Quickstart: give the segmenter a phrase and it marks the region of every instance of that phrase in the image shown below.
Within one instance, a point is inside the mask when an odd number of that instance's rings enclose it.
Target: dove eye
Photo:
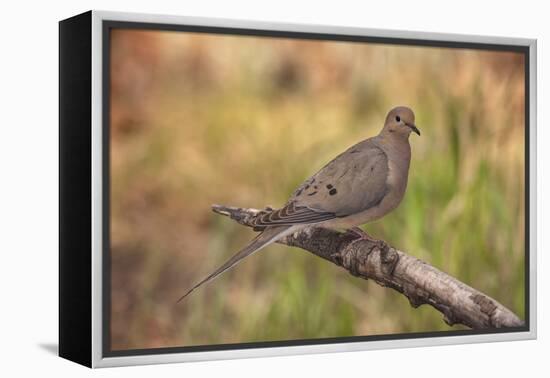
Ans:
[[[397,122],[400,122],[401,120],[400,116],[396,116],[395,119]]]

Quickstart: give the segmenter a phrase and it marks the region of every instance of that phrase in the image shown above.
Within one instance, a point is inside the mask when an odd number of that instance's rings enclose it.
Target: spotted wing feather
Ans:
[[[311,224],[335,218],[335,214],[330,212],[325,212],[302,206],[296,206],[296,202],[290,202],[283,208],[271,211],[265,211],[257,216],[254,222],[256,227],[261,227],[279,225]]]

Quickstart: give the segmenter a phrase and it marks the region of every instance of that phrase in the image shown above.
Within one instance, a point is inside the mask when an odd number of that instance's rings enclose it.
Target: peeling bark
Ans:
[[[339,232],[335,230],[319,227],[311,227],[279,240],[278,243],[301,248],[346,269],[352,275],[365,279],[370,279],[382,286],[391,288],[405,295],[414,309],[423,304],[430,305],[442,313],[444,321],[449,325],[462,324],[474,329],[510,327],[520,327],[525,323],[511,311],[495,300],[432,266],[418,259],[387,245],[386,243],[367,240],[351,232]],[[227,216],[243,225],[252,227],[252,219],[261,210],[214,205],[212,207],[214,212]]]

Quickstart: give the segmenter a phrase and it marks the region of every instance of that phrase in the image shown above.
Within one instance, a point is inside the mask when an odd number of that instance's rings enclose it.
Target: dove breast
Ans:
[[[379,200],[371,206],[367,207],[360,211],[341,218],[338,218],[323,224],[323,226],[330,227],[341,227],[346,228],[356,226],[377,220],[381,218],[396,208],[401,202],[404,196],[407,185],[411,151],[409,143],[387,143],[383,138],[373,138],[373,142],[383,151],[386,157],[387,167],[384,190]],[[376,190],[380,188],[369,187]]]

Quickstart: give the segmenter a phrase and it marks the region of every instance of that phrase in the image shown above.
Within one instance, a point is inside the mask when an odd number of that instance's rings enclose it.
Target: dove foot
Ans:
[[[363,240],[365,240],[373,242],[378,242],[381,240],[376,239],[371,236],[365,231],[359,227],[355,227],[351,228],[345,230],[346,234],[350,235],[355,236]]]
[[[381,269],[385,274],[392,275],[395,268],[397,264],[399,257],[397,252],[393,249],[385,242],[381,240],[378,240],[371,250],[378,248],[380,252]]]
[[[369,250],[369,255],[373,250],[378,249],[380,252],[380,258],[381,268],[384,273],[389,275],[393,274],[394,269],[397,264],[399,256],[395,250],[391,248],[385,241],[378,239],[373,238],[361,229],[357,227],[352,228],[354,229],[347,230],[355,235],[359,235],[360,232],[362,236],[358,239],[353,241],[354,242],[361,240],[366,240],[372,243],[372,245]]]
[[[358,264],[364,264],[367,256],[371,254],[374,250],[378,250],[380,254],[380,263],[382,272],[388,275],[392,275],[398,261],[399,256],[395,249],[391,248],[385,241],[374,238],[359,227],[353,227],[345,231],[345,233],[355,237],[347,247],[352,249],[348,256],[350,257],[349,262],[339,254],[335,254],[331,255],[332,260],[339,265],[347,267],[351,274],[358,276],[359,274]],[[361,253],[361,250],[355,248],[354,244],[363,241],[368,241],[370,245],[368,251]]]
[[[365,264],[367,258],[370,251],[365,251],[357,248],[353,245],[363,239],[355,239],[349,243],[344,252],[340,253],[335,253],[331,255],[332,261],[338,265],[343,267],[349,271],[352,275],[356,276],[360,276],[366,279],[362,273],[361,266]]]

